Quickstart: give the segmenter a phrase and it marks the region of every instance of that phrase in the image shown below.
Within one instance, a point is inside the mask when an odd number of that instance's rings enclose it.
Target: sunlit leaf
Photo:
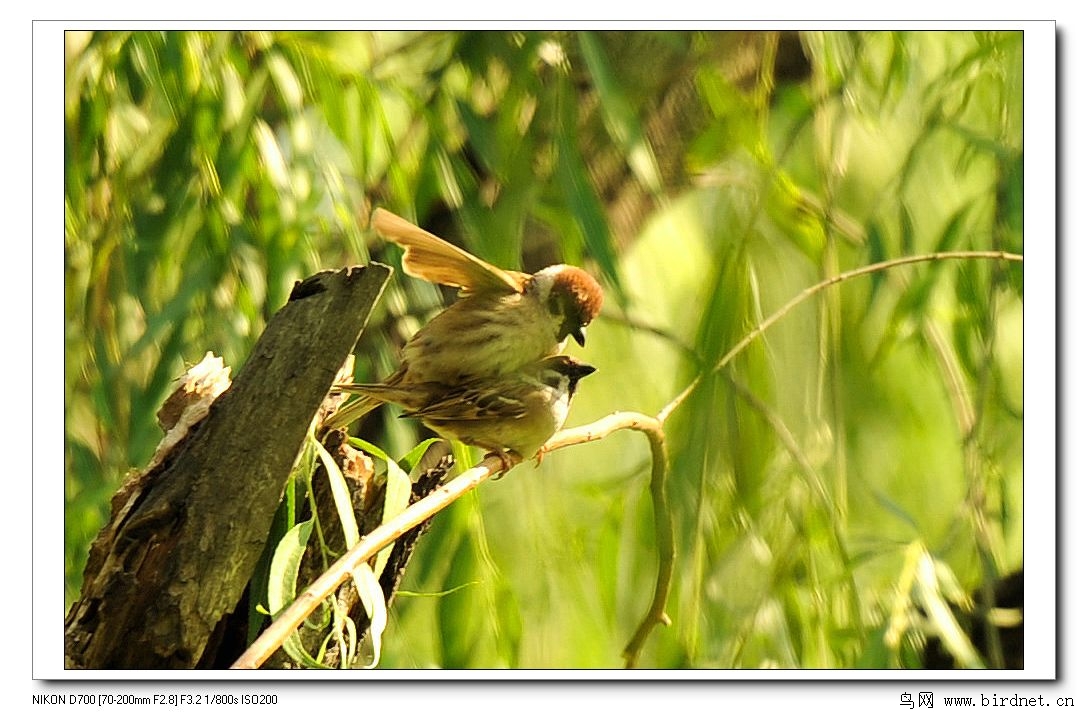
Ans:
[[[349,550],[358,543],[360,538],[358,526],[355,516],[350,493],[345,478],[335,460],[312,434],[308,440],[320,459],[325,470],[330,486],[331,492],[341,525],[346,546]]]
[[[296,587],[301,560],[313,528],[313,520],[307,520],[293,527],[286,533],[277,546],[271,562],[268,586],[268,610],[273,617],[295,600],[297,591]],[[283,644],[284,650],[295,660],[306,667],[317,668],[325,667],[306,651],[296,630]]]
[[[922,605],[925,609],[930,620],[945,649],[952,655],[961,667],[975,669],[983,668],[984,664],[964,631],[957,621],[940,591],[939,583],[932,558],[927,554],[923,554],[920,560],[916,579]]]
[[[363,665],[369,669],[376,667],[381,660],[381,640],[387,624],[386,598],[379,583],[377,574],[369,565],[364,563],[353,570],[352,575],[365,611],[370,619],[370,625],[367,636],[370,640],[371,650],[371,658]]]

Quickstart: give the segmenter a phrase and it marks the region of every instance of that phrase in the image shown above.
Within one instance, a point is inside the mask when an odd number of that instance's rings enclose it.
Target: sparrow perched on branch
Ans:
[[[594,372],[595,368],[568,356],[550,356],[530,363],[514,373],[485,379],[475,379],[453,386],[433,382],[389,384],[385,383],[340,385],[336,389],[364,395],[368,399],[400,405],[407,411],[401,417],[416,417],[438,434],[499,454],[505,468],[510,465],[507,449],[524,458],[531,457],[563,425],[569,412],[571,400],[580,379]]]
[[[435,283],[461,288],[459,300],[430,321],[403,346],[401,366],[380,384],[391,388],[436,383],[459,387],[474,380],[510,375],[538,359],[562,352],[568,335],[584,346],[586,328],[601,310],[603,291],[595,279],[582,269],[567,265],[552,265],[532,274],[497,268],[384,209],[375,210],[370,224],[379,234],[405,248],[401,264],[406,274]],[[345,406],[325,422],[327,426],[346,425],[377,407],[382,402],[374,397]]]
[[[532,274],[497,268],[382,208],[374,212],[371,225],[381,235],[405,248],[402,265],[406,274],[438,284],[461,288],[461,298],[433,319],[404,346],[401,370],[409,382],[430,381],[452,383],[471,377],[485,377],[509,373],[534,360],[561,352],[568,335],[584,346],[586,326],[599,314],[604,295],[597,281],[582,269],[567,265],[553,265]]]

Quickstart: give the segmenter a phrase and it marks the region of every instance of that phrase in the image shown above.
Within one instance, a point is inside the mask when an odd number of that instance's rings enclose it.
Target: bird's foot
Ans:
[[[501,469],[499,473],[495,475],[493,479],[498,479],[502,477],[517,464],[521,461],[520,455],[515,452],[508,452],[504,450],[492,450],[489,454],[498,458],[501,464]]]

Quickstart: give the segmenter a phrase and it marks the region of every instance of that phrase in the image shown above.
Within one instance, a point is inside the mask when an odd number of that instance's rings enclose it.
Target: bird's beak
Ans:
[[[578,366],[576,374],[579,378],[584,377],[596,371],[595,367],[583,363]]]
[[[580,346],[584,347],[586,341],[585,326],[580,326],[570,333],[571,335]]]
[[[569,381],[568,392],[572,397],[581,379],[590,374],[596,371],[596,367],[574,360],[567,370]]]

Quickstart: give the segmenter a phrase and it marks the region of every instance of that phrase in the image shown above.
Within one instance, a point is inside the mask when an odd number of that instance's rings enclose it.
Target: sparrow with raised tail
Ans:
[[[528,364],[514,373],[486,379],[475,379],[453,386],[433,382],[413,383],[399,382],[392,385],[386,383],[341,385],[336,388],[363,395],[369,399],[402,406],[406,411],[401,417],[414,417],[443,437],[455,439],[497,454],[507,470],[511,463],[507,451],[513,451],[523,458],[534,456],[543,445],[565,423],[573,394],[580,379],[594,372],[595,368],[568,356],[549,356]]]
[[[403,346],[401,366],[380,384],[389,387],[433,383],[457,387],[473,380],[510,375],[538,359],[562,352],[568,335],[584,346],[586,328],[601,310],[603,291],[595,279],[582,269],[567,265],[552,265],[532,274],[497,268],[384,209],[375,210],[370,224],[379,234],[405,248],[401,264],[406,274],[435,283],[460,288],[459,300],[431,320]],[[375,408],[381,401],[372,398],[346,405],[326,421],[327,426],[346,425]]]

